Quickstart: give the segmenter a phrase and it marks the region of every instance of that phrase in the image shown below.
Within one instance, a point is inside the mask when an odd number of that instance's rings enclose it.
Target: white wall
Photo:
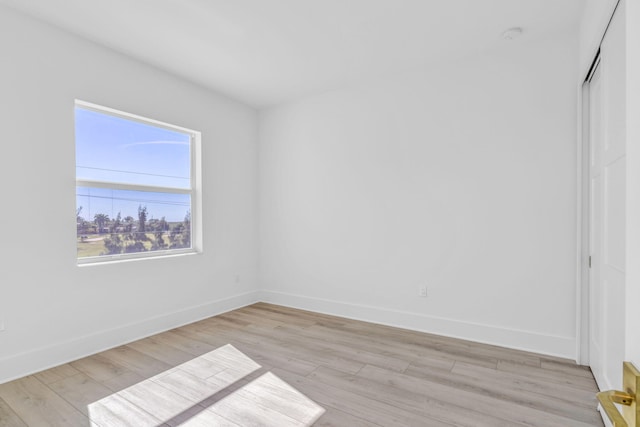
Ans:
[[[250,108],[145,65],[0,7],[0,106],[2,149],[0,222],[5,243],[1,246],[0,317],[7,329],[0,333],[0,382],[165,329],[255,301],[257,282],[257,143],[257,113]],[[203,136],[204,253],[200,255],[81,267],[76,266],[75,210],[75,161],[73,107],[76,98],[201,131]]]
[[[273,302],[573,358],[575,353],[576,86],[577,34],[567,32],[536,43],[516,42],[480,57],[428,69],[321,95],[293,104],[260,112],[260,272],[264,299]],[[428,285],[428,298],[417,297],[419,285]]]

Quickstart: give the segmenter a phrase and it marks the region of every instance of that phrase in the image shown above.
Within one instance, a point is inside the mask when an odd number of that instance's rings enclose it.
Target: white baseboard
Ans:
[[[264,290],[260,294],[260,299],[265,302],[358,320],[370,322],[478,342],[576,360],[576,339],[572,337],[563,337],[456,320],[397,310],[391,310],[379,307],[347,303],[338,301]]]
[[[213,301],[164,315],[158,316],[134,323],[76,338],[38,349],[10,356],[0,360],[0,384],[84,357],[146,337],[187,324],[255,303],[259,301],[260,291],[253,291]]]
[[[576,339],[571,337],[562,337],[455,320],[409,312],[285,293],[264,290],[249,292],[210,302],[153,318],[84,336],[8,357],[0,360],[0,384],[140,339],[171,329],[261,301],[306,310],[413,330],[533,352],[575,360]]]

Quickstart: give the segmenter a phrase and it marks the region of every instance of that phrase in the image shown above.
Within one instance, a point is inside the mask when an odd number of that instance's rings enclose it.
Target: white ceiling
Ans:
[[[539,38],[563,29],[576,29],[585,0],[0,0],[4,4],[23,11],[89,39],[257,107],[273,105],[331,89],[356,81],[483,52],[502,43],[520,43],[527,39]],[[505,29],[516,26],[522,27],[525,35],[517,41],[507,42],[499,36]]]

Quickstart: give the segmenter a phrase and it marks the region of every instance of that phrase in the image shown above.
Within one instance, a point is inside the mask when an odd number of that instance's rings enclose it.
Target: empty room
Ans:
[[[640,137],[640,1],[627,0],[0,0],[0,121],[2,132],[3,245],[0,284],[0,427],[236,426],[527,426],[531,427],[640,426]]]

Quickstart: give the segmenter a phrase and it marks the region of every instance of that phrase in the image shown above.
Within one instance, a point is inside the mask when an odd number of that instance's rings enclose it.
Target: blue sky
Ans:
[[[76,158],[76,179],[182,188],[190,188],[190,135],[81,108],[76,106],[75,113]],[[103,213],[114,219],[120,211],[123,218],[129,215],[137,219],[137,210],[139,205],[147,206],[149,219],[165,217],[169,221],[182,221],[190,205],[190,195],[102,189],[97,188],[77,187],[77,207],[82,206],[81,216],[91,221],[96,213]]]

